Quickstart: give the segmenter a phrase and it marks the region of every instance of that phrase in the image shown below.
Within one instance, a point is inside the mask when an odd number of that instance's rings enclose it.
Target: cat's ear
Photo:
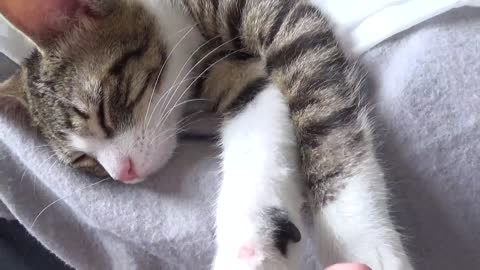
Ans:
[[[16,28],[34,42],[40,50],[47,47],[52,44],[60,37],[69,31],[73,25],[83,19],[89,18],[93,19],[101,17],[107,14],[109,10],[111,0],[0,0],[0,14],[4,17]]]
[[[16,100],[24,106],[26,107],[27,103],[27,102],[24,91],[23,90],[25,85],[23,76],[22,72],[19,70],[7,80],[2,82],[0,82],[0,98],[6,97],[8,98],[12,98]]]

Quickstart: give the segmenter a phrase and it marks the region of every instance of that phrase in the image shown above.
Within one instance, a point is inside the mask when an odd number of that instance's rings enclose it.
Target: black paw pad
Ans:
[[[271,223],[269,230],[271,232],[275,246],[281,253],[282,255],[287,256],[287,247],[290,242],[295,243],[299,242],[301,239],[301,234],[297,227],[290,221],[287,212],[278,208],[269,208],[266,213]]]

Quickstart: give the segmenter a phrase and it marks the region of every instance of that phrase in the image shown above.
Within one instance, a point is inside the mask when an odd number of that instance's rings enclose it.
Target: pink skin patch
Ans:
[[[51,31],[52,31],[53,22],[57,16],[66,17],[71,17],[79,8],[79,2],[75,0],[74,1],[58,0],[17,0],[13,1],[0,1],[0,9],[5,16],[14,24],[23,31],[30,35],[43,36]]]
[[[60,34],[64,33],[78,17],[85,15],[94,18],[99,17],[91,7],[91,0],[16,0],[12,1],[4,0],[0,0],[0,11],[9,21],[35,41],[41,43],[55,37]]]
[[[241,247],[239,252],[238,257],[243,260],[250,260],[254,258],[256,254],[255,247],[252,245],[246,245]]]
[[[367,266],[362,264],[338,264],[331,266],[325,270],[370,270],[372,269]]]

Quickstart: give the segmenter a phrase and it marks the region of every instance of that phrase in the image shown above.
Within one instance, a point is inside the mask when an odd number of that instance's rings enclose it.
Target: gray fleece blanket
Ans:
[[[373,77],[380,146],[380,156],[385,166],[393,194],[393,213],[406,239],[417,269],[476,269],[480,263],[480,208],[478,203],[480,191],[479,153],[480,83],[480,10],[471,8],[453,11],[419,26],[390,40],[367,53],[363,58],[370,68]],[[168,166],[145,183],[129,186],[111,181],[98,182],[99,180],[69,169],[59,163],[37,133],[29,127],[21,110],[4,99],[0,107],[0,216],[17,219],[45,246],[68,264],[78,269],[206,269],[211,261],[213,249],[213,204],[219,180],[216,145],[205,141],[184,141]],[[308,255],[305,269],[316,269],[314,256]]]

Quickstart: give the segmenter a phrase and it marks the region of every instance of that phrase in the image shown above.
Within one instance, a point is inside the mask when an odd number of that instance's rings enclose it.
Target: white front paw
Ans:
[[[243,218],[238,217],[225,220],[219,220],[217,230],[217,238],[218,248],[213,267],[214,270],[236,270],[297,269],[297,262],[298,252],[294,251],[298,248],[301,237],[299,229],[290,220],[287,212],[278,208],[270,207],[258,213],[250,218],[243,217]]]

